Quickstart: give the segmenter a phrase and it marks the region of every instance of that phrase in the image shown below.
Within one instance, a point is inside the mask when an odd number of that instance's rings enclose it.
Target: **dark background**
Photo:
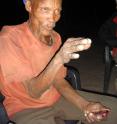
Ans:
[[[63,7],[62,16],[60,20],[57,25],[56,30],[60,33],[64,40],[65,38],[72,36],[81,36],[95,38],[100,27],[104,22],[107,18],[108,19],[115,10],[115,0],[63,0]],[[7,25],[14,25],[20,23],[21,23],[26,20],[27,20],[28,16],[28,14],[25,10],[22,0],[5,0],[3,1],[1,0],[0,7],[0,26]]]

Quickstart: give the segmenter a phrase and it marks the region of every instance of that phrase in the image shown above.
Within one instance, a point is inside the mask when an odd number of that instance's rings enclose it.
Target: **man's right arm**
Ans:
[[[64,64],[69,62],[71,59],[75,59],[79,58],[78,54],[74,53],[76,52],[84,50],[89,48],[91,44],[91,41],[87,39],[79,38],[69,38],[64,44],[61,48],[56,54],[53,58],[48,64],[44,70],[36,77],[32,78],[34,79],[28,80],[24,82],[23,83],[25,87],[28,92],[28,93],[31,97],[36,98],[40,97],[51,85],[53,85],[54,80],[56,76],[56,75],[60,69]]]
[[[64,65],[63,64],[61,61],[59,56],[55,56],[54,59],[52,59],[48,65],[38,76],[24,82],[23,83],[23,84],[31,97],[36,98],[40,97],[52,84],[55,77],[60,68]]]

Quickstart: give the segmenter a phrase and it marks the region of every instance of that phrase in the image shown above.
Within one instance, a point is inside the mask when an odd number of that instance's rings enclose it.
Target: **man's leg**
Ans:
[[[101,102],[102,103],[106,106],[112,109],[111,110],[111,111],[109,116],[107,120],[100,122],[94,124],[116,124],[117,122],[117,98],[107,96],[91,93],[82,91],[78,91],[79,94],[88,100],[93,101]],[[55,105],[55,107],[56,111],[60,111],[61,110],[62,115],[62,119],[65,120],[81,120],[86,123],[85,119],[84,118],[83,112],[80,111],[80,110],[70,103],[63,98]]]
[[[48,107],[50,108],[36,109],[32,109],[24,110],[15,114],[11,119],[13,121],[17,123],[15,124],[56,124],[54,116],[54,112],[52,107]]]
[[[80,109],[79,109],[71,103],[69,102],[65,99],[63,98],[65,97],[61,97],[61,98],[54,106],[54,108],[57,114],[56,113],[56,117],[61,118],[63,120],[82,120],[80,119],[84,120],[84,116]]]

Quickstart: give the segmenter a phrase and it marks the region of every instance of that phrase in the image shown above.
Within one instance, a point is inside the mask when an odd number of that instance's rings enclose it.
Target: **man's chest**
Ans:
[[[1,62],[1,66],[3,74],[5,78],[8,82],[17,81],[19,82],[24,80],[31,79],[33,77],[37,76],[47,65],[51,59],[55,52],[56,51],[54,51],[50,49],[43,50],[36,47],[32,47],[34,48],[26,49],[23,51],[18,51],[15,49],[14,51],[13,49],[5,52],[5,55],[2,56]]]

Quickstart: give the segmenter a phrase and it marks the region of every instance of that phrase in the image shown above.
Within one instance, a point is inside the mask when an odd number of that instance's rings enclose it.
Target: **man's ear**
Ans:
[[[30,0],[26,0],[25,5],[26,10],[30,13],[31,11],[31,1]]]

